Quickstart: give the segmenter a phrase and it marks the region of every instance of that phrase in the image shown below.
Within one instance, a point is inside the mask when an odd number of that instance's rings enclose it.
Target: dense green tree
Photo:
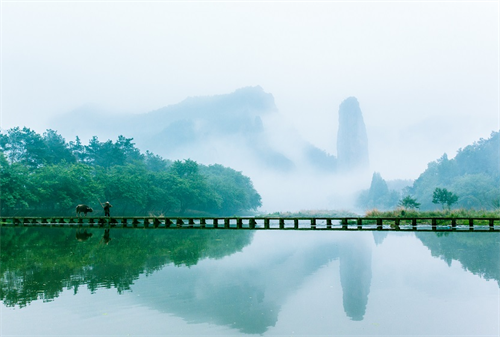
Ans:
[[[11,214],[17,210],[22,210],[27,208],[31,205],[35,204],[38,199],[34,193],[32,181],[30,179],[29,171],[27,167],[18,163],[9,164],[3,153],[0,152],[0,212],[3,214]]]
[[[26,166],[31,169],[36,168],[44,164],[46,161],[45,157],[47,153],[47,146],[41,136],[31,129],[25,127],[22,129],[15,127],[16,128],[9,129],[6,134],[2,134],[0,142],[1,149],[7,158],[11,163],[19,163]]]
[[[250,179],[239,172],[221,165],[202,166],[201,173],[207,177],[207,182],[210,187],[220,198],[219,209],[212,209],[213,212],[218,213],[223,212],[229,215],[238,214],[245,210],[256,209],[261,206],[261,197],[254,188]]]
[[[436,188],[433,193],[433,197],[432,202],[436,204],[441,204],[444,210],[445,207],[449,208],[458,201],[459,197],[445,188],[441,189],[442,188]]]
[[[82,163],[87,162],[86,158],[85,147],[81,142],[80,138],[76,135],[75,141],[71,141],[68,143],[68,147],[71,152],[76,159],[77,161]]]
[[[179,208],[181,215],[188,209],[209,209],[217,205],[220,201],[217,194],[209,190],[205,177],[200,174],[199,171],[198,164],[194,161],[189,159],[182,161],[175,161],[172,165],[169,170],[177,178],[173,180],[172,193],[179,203]]]
[[[408,195],[399,201],[398,205],[406,209],[417,209],[420,207],[420,203],[418,203],[416,199],[411,197],[412,196]]]
[[[111,201],[114,207],[112,212],[119,214],[130,214],[137,213],[143,210],[147,204],[148,184],[148,175],[144,164],[128,164],[126,165],[119,165],[113,166],[107,169],[101,169],[97,170],[98,174],[96,178],[99,185],[102,186],[104,194],[103,196],[105,200],[100,200],[100,202]]]
[[[144,158],[145,163],[149,171],[158,172],[166,171],[169,166],[173,163],[169,160],[163,159],[163,158],[148,151],[146,151]]]
[[[81,203],[91,203],[100,195],[101,185],[94,180],[92,167],[79,163],[74,164],[48,165],[40,168],[32,175],[32,179],[34,187],[33,189],[38,198],[37,206],[50,211],[59,211],[72,210],[74,213],[74,207]]]
[[[43,135],[43,140],[46,146],[46,152],[44,155],[44,160],[46,164],[55,164],[63,162],[70,163],[76,162],[76,157],[72,152],[69,146],[66,142],[64,138],[55,131],[48,129]]]

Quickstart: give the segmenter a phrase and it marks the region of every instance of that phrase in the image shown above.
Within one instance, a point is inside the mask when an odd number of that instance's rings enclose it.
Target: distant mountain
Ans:
[[[344,172],[353,170],[368,169],[369,160],[368,147],[368,141],[367,134],[361,110],[358,102],[355,97],[349,97],[342,102],[339,108],[339,125],[337,145],[338,165],[339,171]]]
[[[177,104],[168,106],[148,113],[136,115],[110,115],[92,109],[88,107],[74,111],[65,116],[60,117],[57,122],[59,131],[64,134],[64,129],[79,135],[87,135],[89,130],[99,137],[115,137],[119,134],[133,138],[139,148],[143,150],[148,150],[169,159],[182,159],[189,158],[207,164],[220,163],[240,170],[250,167],[259,167],[266,170],[274,170],[282,172],[291,172],[303,166],[314,169],[333,172],[336,164],[335,157],[303,140],[293,128],[287,126],[285,121],[279,114],[272,95],[263,91],[260,86],[241,88],[229,94],[205,97],[190,97]]]
[[[53,124],[55,129],[68,139],[79,136],[84,143],[93,136],[98,136],[100,140],[115,139],[120,135],[130,138],[142,152],[148,150],[167,159],[176,160],[191,159],[205,165],[220,164],[241,172],[252,179],[255,187],[261,196],[265,211],[339,208],[351,206],[356,189],[369,183],[366,134],[359,104],[355,98],[349,98],[340,105],[339,150],[344,164],[342,170],[338,170],[337,158],[305,140],[278,110],[273,95],[264,91],[260,86],[242,88],[228,94],[200,97],[190,97],[179,103],[141,114],[113,114],[104,112],[91,106],[86,106],[59,117]]]

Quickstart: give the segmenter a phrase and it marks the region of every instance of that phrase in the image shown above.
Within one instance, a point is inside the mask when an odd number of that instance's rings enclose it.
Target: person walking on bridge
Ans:
[[[105,214],[105,216],[109,217],[110,215],[110,208],[113,207],[109,202],[110,201],[107,201],[103,204],[101,204],[104,210]]]

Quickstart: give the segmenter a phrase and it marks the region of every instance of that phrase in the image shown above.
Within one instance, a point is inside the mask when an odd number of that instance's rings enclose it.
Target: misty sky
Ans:
[[[54,117],[88,104],[116,113],[142,113],[180,102],[187,97],[230,93],[241,87],[260,85],[264,90],[274,95],[278,109],[299,131],[303,137],[331,154],[335,154],[339,104],[347,97],[354,96],[359,100],[368,131],[372,169],[382,172],[383,178],[416,178],[431,160],[435,160],[445,152],[452,158],[457,150],[499,129],[499,1],[469,2],[294,2],[141,2],[1,1],[2,74],[1,83],[1,127],[27,126],[41,132],[50,127]]]

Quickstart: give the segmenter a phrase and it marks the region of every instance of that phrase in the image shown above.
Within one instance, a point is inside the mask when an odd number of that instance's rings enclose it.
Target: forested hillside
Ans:
[[[423,210],[433,210],[444,206],[447,204],[436,202],[436,192],[445,190],[458,199],[451,199],[452,203],[447,205],[456,208],[493,210],[500,208],[500,132],[492,132],[490,138],[480,140],[458,151],[455,157],[451,159],[445,154],[436,161],[429,163],[427,169],[414,181],[413,185],[406,188],[400,193],[389,189],[387,184],[379,173],[374,173],[370,189],[362,192],[358,200],[359,206],[365,209],[377,208],[381,210],[392,209],[402,205],[402,201],[405,197]]]
[[[459,150],[453,159],[448,159],[446,154],[436,161],[429,163],[427,168],[414,183],[408,192],[420,202],[422,209],[431,209],[439,207],[432,202],[434,188],[445,188],[458,196],[456,207],[472,209],[494,209],[500,207],[500,132],[492,132],[490,139],[481,139],[473,144]]]
[[[168,214],[178,214],[205,213],[221,215],[232,215],[255,209],[261,205],[261,197],[254,188],[250,179],[235,170],[219,165],[203,166],[192,160],[172,161],[164,159],[150,152],[142,153],[136,148],[131,138],[120,137],[114,142],[110,140],[101,143],[96,136],[92,138],[87,145],[83,145],[78,137],[74,141],[68,142],[54,130],[47,130],[42,136],[28,128],[13,128],[0,134],[0,167],[1,211],[3,215],[40,214],[60,215],[74,213],[76,205],[83,203],[93,207],[97,215],[102,215],[101,202],[108,201],[113,205],[111,215]]]

